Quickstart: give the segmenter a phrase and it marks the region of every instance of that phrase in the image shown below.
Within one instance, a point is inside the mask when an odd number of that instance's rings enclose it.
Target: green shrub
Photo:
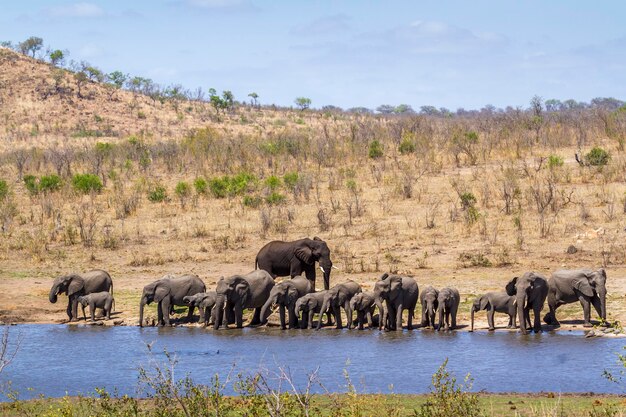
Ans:
[[[204,178],[200,177],[194,180],[194,186],[195,190],[198,195],[202,195],[206,194],[208,186],[207,182]]]
[[[285,196],[277,192],[273,192],[267,196],[266,199],[267,204],[272,205],[279,205],[285,202],[286,198]]]
[[[75,174],[72,179],[72,185],[75,190],[83,194],[88,194],[92,192],[98,193],[102,191],[103,185],[100,177],[94,174]]]
[[[219,198],[224,198],[228,195],[229,187],[230,182],[229,177],[226,176],[221,178],[214,178],[210,180],[208,185],[210,190],[214,197]]]
[[[476,197],[470,192],[466,192],[462,194],[461,193],[460,197],[462,208],[465,210],[471,207],[474,207],[477,201]]]
[[[273,191],[279,188],[281,184],[281,179],[278,177],[273,175],[266,178],[265,182],[265,186],[267,187],[272,191]]]
[[[6,199],[9,194],[9,188],[7,182],[4,180],[0,180],[0,201]]]
[[[411,154],[415,152],[416,147],[415,143],[412,139],[407,136],[404,136],[400,144],[398,149],[401,154],[404,155]]]
[[[148,192],[148,200],[153,203],[162,202],[167,200],[167,192],[165,188],[161,185],[154,185]]]
[[[610,159],[609,153],[603,149],[599,147],[594,147],[590,152],[586,154],[585,158],[588,164],[592,166],[602,166],[607,165]]]
[[[254,175],[247,173],[240,173],[233,177],[228,176],[218,177],[211,179],[208,184],[210,190],[214,197],[221,198],[231,197],[237,195],[241,195],[252,189],[257,180]]]
[[[263,199],[261,197],[257,196],[249,196],[247,195],[243,197],[243,205],[247,207],[253,208],[257,208],[263,203]]]
[[[190,195],[191,189],[191,188],[187,182],[181,181],[182,182],[178,182],[175,188],[175,192],[178,197],[182,199],[187,197]]]
[[[37,177],[33,175],[28,174],[23,177],[23,182],[24,180],[25,187],[29,193],[29,194],[33,195],[37,195],[39,190],[37,179]]]
[[[298,172],[293,172],[289,173],[286,173],[283,177],[283,181],[285,184],[289,189],[293,189],[295,188],[297,184],[299,179],[299,175]]]
[[[563,166],[564,162],[563,158],[557,155],[550,155],[548,159],[548,165],[549,169],[552,169]]]
[[[54,174],[45,175],[40,178],[38,187],[39,191],[46,193],[58,191],[62,185],[62,180],[58,175]]]
[[[368,154],[370,158],[375,159],[379,158],[383,156],[383,147],[379,140],[375,140],[370,143],[369,148]]]
[[[469,143],[474,144],[478,143],[478,138],[479,140],[478,134],[474,131],[469,131],[465,133],[464,134],[465,140]]]

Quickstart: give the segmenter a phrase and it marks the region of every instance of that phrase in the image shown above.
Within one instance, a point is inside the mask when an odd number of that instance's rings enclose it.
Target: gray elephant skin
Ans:
[[[474,331],[474,313],[483,310],[487,310],[488,329],[491,331],[495,330],[494,320],[494,316],[496,312],[508,314],[509,318],[509,322],[507,328],[516,328],[516,323],[517,305],[515,296],[510,296],[505,292],[489,292],[475,299],[471,308],[471,324],[470,331]]]
[[[299,276],[292,279],[288,279],[277,284],[271,289],[269,297],[261,309],[261,319],[263,324],[267,323],[267,319],[271,313],[271,307],[278,304],[279,310],[280,325],[283,330],[286,329],[286,309],[288,313],[289,329],[297,328],[298,324],[298,320],[295,307],[297,300],[303,296],[313,291],[312,284],[309,280],[302,276]]]
[[[329,319],[330,315],[325,311],[321,311],[324,299],[328,291],[325,290],[307,294],[297,300],[295,306],[295,311],[296,315],[300,315],[300,311],[302,314],[300,321],[301,329],[313,328],[313,319],[315,314],[319,312],[319,317],[318,319],[321,323],[323,314],[327,313]]]
[[[352,281],[349,281],[335,286],[326,292],[321,309],[321,311],[325,311],[329,308],[335,319],[337,329],[342,329],[341,308],[344,308],[347,318],[349,330],[352,326],[352,321],[353,317],[350,302],[351,298],[355,295],[362,292],[361,286],[357,283]],[[320,319],[317,326],[318,331],[322,326],[322,320]]]
[[[456,319],[459,303],[460,305],[460,296],[459,291],[455,288],[446,287],[438,291],[438,306],[437,310],[439,323],[438,324],[437,330],[451,330],[456,328]]]
[[[96,293],[92,293],[78,297],[77,301],[81,304],[83,315],[86,321],[85,308],[87,306],[91,307],[90,308],[91,321],[95,321],[95,312],[96,308],[102,309],[107,320],[111,319],[110,315],[113,310],[114,303],[114,299],[112,295],[107,291],[104,291]]]
[[[113,285],[111,277],[108,272],[101,270],[92,270],[81,274],[71,274],[59,277],[55,279],[49,293],[49,302],[56,303],[58,295],[64,293],[68,296],[67,314],[70,321],[78,320],[77,310],[78,308],[78,296],[105,291],[110,291],[113,295]]]
[[[606,321],[606,281],[607,277],[604,269],[593,270],[589,269],[578,269],[574,270],[560,270],[553,273],[548,281],[549,289],[547,299],[549,310],[543,320],[548,324],[559,326],[559,322],[556,317],[556,310],[562,305],[579,301],[583,307],[584,327],[591,327],[590,307],[593,306],[602,321]]]
[[[517,310],[517,314],[520,325],[520,329],[521,333],[526,334],[531,327],[537,333],[542,331],[540,313],[543,307],[548,291],[548,284],[545,277],[535,272],[526,272],[520,277],[513,278],[506,286],[507,295],[516,297]],[[533,311],[534,318],[533,325],[531,326],[530,315],[530,310]]]
[[[170,326],[170,321],[169,316],[174,306],[186,306],[184,299],[185,296],[191,296],[196,294],[205,292],[206,288],[204,282],[196,275],[185,275],[178,277],[168,275],[147,285],[143,289],[142,296],[140,302],[140,310],[139,325],[143,326],[144,309],[145,305],[154,302],[158,303],[157,309],[158,319],[158,325],[163,325]],[[190,306],[188,312],[187,321],[191,321],[195,306]]]
[[[414,311],[418,300],[419,290],[417,283],[413,278],[409,277],[384,273],[375,284],[374,288],[374,292],[378,309],[382,312],[379,328],[385,328],[389,330],[402,330],[402,314],[404,310],[408,310],[408,320],[407,324],[409,331],[413,327],[412,323],[414,315]]]
[[[436,324],[436,315],[438,304],[438,299],[439,291],[432,286],[428,286],[420,292],[419,298],[421,306],[422,311],[421,320],[421,326],[425,328],[435,328]]]
[[[218,281],[216,289],[217,297],[216,304],[213,310],[214,329],[219,329],[223,321],[226,328],[233,320],[238,328],[243,327],[243,311],[246,309],[255,309],[254,315],[250,325],[256,325],[261,323],[260,316],[261,310],[263,306],[268,299],[271,291],[274,286],[274,279],[266,270],[257,270],[244,275],[236,275],[226,278],[222,278]]]
[[[316,272],[315,263],[319,261],[319,266],[323,273],[324,285],[325,290],[329,290],[331,270],[333,266],[330,256],[330,250],[326,242],[317,237],[311,239],[307,238],[289,242],[279,241],[272,241],[263,246],[257,255],[255,262],[255,269],[260,269],[268,272],[274,277],[284,277],[289,276],[293,278],[304,273],[307,279],[311,281],[315,291]]]
[[[350,307],[353,312],[356,312],[356,323],[359,330],[363,330],[366,321],[369,329],[373,328],[373,316],[376,306],[374,292],[362,292],[353,296],[350,301]]]
[[[183,301],[190,307],[194,306],[199,308],[200,320],[206,328],[208,325],[212,315],[212,311],[216,303],[217,295],[216,291],[209,291],[196,294],[191,296],[187,296],[183,297]]]

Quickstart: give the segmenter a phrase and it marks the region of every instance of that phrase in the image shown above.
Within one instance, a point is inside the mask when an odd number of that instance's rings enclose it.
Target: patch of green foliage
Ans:
[[[93,192],[97,193],[101,192],[103,188],[103,184],[99,176],[92,174],[86,173],[88,174],[75,174],[72,179],[72,187],[78,192],[84,194],[88,194]]]
[[[585,159],[588,164],[592,166],[603,166],[607,165],[610,159],[610,155],[607,151],[602,148],[598,147],[593,147],[590,152],[585,155]]]
[[[373,140],[369,145],[369,147],[368,154],[371,159],[377,159],[382,157],[384,153],[383,146],[381,142],[377,140]]]

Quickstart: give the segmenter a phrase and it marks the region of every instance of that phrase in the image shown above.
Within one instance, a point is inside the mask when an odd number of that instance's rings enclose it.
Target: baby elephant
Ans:
[[[375,307],[375,297],[373,292],[362,292],[353,296],[350,301],[350,308],[357,313],[356,319],[359,330],[363,330],[367,318],[368,328],[373,328],[373,315]]]
[[[439,291],[431,286],[427,286],[420,294],[419,298],[422,309],[422,315],[421,326],[425,328],[435,328],[435,318],[438,306],[438,301]]]
[[[191,307],[189,308],[198,307],[200,315],[200,322],[204,324],[205,327],[208,326],[212,313],[213,307],[215,306],[217,294],[214,290],[209,292],[197,293],[198,294],[183,297],[183,301]]]
[[[509,323],[507,328],[516,328],[516,316],[517,308],[515,296],[509,296],[506,292],[489,292],[477,298],[472,305],[471,314],[471,326],[470,331],[474,331],[474,313],[481,310],[487,310],[487,315],[489,330],[491,331],[495,330],[494,321],[495,312],[505,313],[509,315]]]
[[[86,319],[85,308],[88,304],[90,308],[91,320],[95,322],[95,312],[96,308],[100,308],[104,310],[104,315],[108,321],[112,318],[110,316],[114,303],[114,299],[112,295],[107,291],[101,291],[103,292],[92,293],[82,296],[78,296],[78,303],[80,303],[82,308],[84,318]]]
[[[322,313],[321,309],[327,290],[307,294],[297,299],[295,306],[295,313],[298,317],[302,311],[302,317],[300,320],[300,325],[301,329],[313,328],[313,319],[315,314],[319,312],[319,320],[321,321],[324,313],[328,314],[326,319],[330,320],[330,314],[326,311]],[[332,323],[327,323],[327,325],[332,325]]]
[[[460,295],[457,289],[447,287],[439,290],[438,301],[438,306],[437,310],[439,318],[438,330],[451,330],[456,328],[456,320],[457,312],[460,301]]]

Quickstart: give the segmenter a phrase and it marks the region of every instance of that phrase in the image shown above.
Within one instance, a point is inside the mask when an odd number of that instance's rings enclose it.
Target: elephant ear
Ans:
[[[295,249],[294,253],[298,259],[306,264],[312,265],[315,261],[312,251],[308,246],[303,246]]]
[[[518,278],[519,277],[514,277],[506,286],[505,288],[507,293],[509,296],[513,296],[516,295],[517,291],[516,286]]]
[[[165,297],[169,295],[170,291],[169,287],[165,285],[158,285],[155,291],[154,300],[156,302],[161,302]]]
[[[393,293],[401,290],[402,288],[402,278],[398,276],[394,276],[390,278],[391,283],[390,287],[390,291]]]
[[[321,241],[323,240],[318,237],[316,235],[313,239],[314,240],[322,242]]]
[[[481,297],[480,302],[480,310],[484,310],[488,309],[490,305],[487,297]]]
[[[288,289],[287,294],[287,300],[289,304],[294,303],[297,301],[298,297],[298,292],[296,288],[291,287],[291,288]]]
[[[583,294],[588,297],[593,297],[594,293],[593,289],[589,283],[587,278],[579,278],[573,281],[573,287]]]
[[[78,276],[72,276],[70,279],[70,283],[67,290],[67,295],[70,296],[79,292],[83,290],[84,288],[84,279]]]
[[[247,281],[243,280],[241,280],[235,287],[235,293],[239,294],[242,304],[242,308],[245,308],[249,295],[249,285]]]

